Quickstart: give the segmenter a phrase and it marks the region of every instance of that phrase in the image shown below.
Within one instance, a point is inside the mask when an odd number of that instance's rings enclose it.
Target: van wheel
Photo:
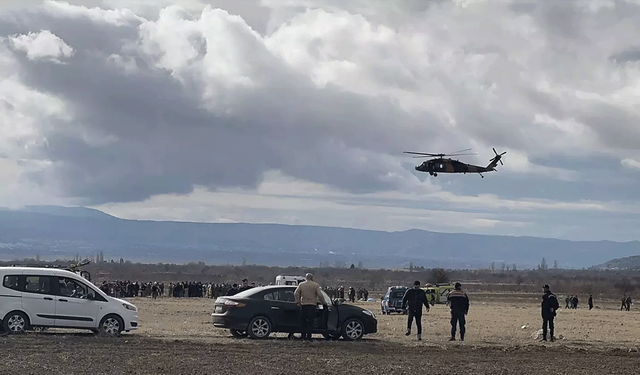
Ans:
[[[116,337],[120,335],[124,328],[124,324],[122,320],[119,316],[115,315],[106,315],[101,321],[99,327],[99,333],[102,335]]]
[[[5,331],[9,334],[20,334],[25,332],[29,327],[29,320],[26,314],[20,311],[14,311],[9,313],[4,317],[3,322],[3,326]]]

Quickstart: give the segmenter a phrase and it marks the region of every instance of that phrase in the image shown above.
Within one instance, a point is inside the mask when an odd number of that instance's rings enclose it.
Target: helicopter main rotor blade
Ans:
[[[470,151],[473,149],[471,148],[466,149],[457,151],[456,151],[448,155],[450,155],[460,153]]]
[[[440,156],[445,154],[435,154],[431,153],[413,152],[408,152],[406,151],[402,153],[410,154],[426,156]]]
[[[477,155],[477,153],[455,153],[453,154],[443,154],[446,156],[455,156],[472,155]]]

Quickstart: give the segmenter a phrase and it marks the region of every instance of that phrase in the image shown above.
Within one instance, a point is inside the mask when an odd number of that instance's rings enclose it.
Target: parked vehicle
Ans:
[[[300,283],[305,281],[306,280],[304,276],[292,276],[278,275],[277,277],[276,275],[275,285],[293,285],[297,286]]]
[[[136,306],[126,301],[108,296],[85,278],[74,272],[62,269],[31,267],[0,267],[0,318],[4,330],[11,334],[21,333],[28,330],[51,327],[56,328],[88,329],[96,333],[113,336],[118,336],[123,331],[127,332],[138,329],[138,316]]]
[[[428,301],[432,306],[436,304],[447,304],[448,300],[447,298],[450,291],[454,289],[454,286],[449,284],[443,285],[439,285],[431,286],[429,283],[427,287],[423,288],[427,296]]]
[[[409,288],[404,286],[390,286],[387,291],[381,302],[381,311],[383,315],[388,314],[392,312],[401,313],[406,313],[406,311],[402,309],[402,300],[405,293]]]
[[[243,337],[248,336],[255,339],[264,339],[274,332],[296,333],[301,332],[301,309],[295,302],[295,293],[296,286],[281,285],[273,286],[257,287],[244,291],[233,296],[217,298],[214,304],[214,310],[211,315],[214,327],[228,329],[234,337]],[[330,304],[325,305],[318,303],[316,311],[313,334],[321,334],[328,339],[337,339],[341,337],[348,341],[359,340],[365,335],[377,332],[377,321],[375,313],[357,306],[342,303],[337,300],[331,301],[326,293],[322,292],[325,298]]]

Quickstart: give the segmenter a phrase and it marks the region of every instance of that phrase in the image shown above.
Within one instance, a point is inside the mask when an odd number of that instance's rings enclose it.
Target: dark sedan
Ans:
[[[214,327],[229,329],[234,337],[242,337],[247,335],[252,338],[261,339],[267,338],[272,332],[296,333],[301,332],[301,310],[295,302],[294,292],[297,286],[278,285],[252,288],[232,296],[220,297],[216,299],[212,316]],[[327,305],[318,304],[313,333],[321,334],[328,339],[337,339],[341,337],[346,340],[359,340],[366,334],[377,333],[377,320],[375,315],[372,311],[355,306],[334,301]],[[329,297],[323,292],[326,301],[330,301]]]

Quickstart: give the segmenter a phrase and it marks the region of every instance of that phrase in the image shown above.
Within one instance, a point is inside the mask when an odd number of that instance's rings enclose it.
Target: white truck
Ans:
[[[292,276],[278,275],[277,277],[276,275],[275,285],[297,285],[302,282],[306,280],[304,276]]]

